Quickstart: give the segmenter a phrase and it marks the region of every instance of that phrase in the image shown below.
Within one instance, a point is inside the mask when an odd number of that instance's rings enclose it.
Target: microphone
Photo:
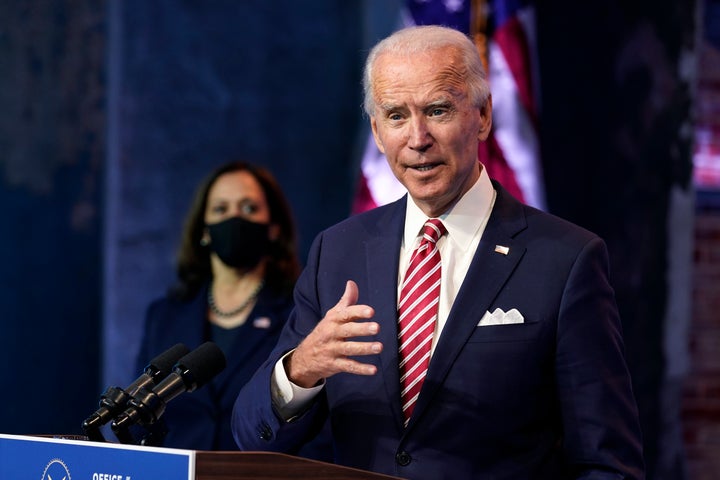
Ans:
[[[146,426],[155,423],[165,411],[168,402],[185,392],[192,392],[199,388],[207,383],[224,369],[226,365],[226,359],[221,349],[212,342],[205,342],[196,349],[179,359],[170,374],[158,384],[151,389],[147,387],[140,388],[129,400],[127,409],[112,422],[111,427],[118,439],[123,443],[135,443],[127,428],[135,424]]]
[[[100,397],[99,409],[82,422],[83,430],[90,440],[99,441],[106,441],[98,429],[126,409],[128,401],[141,389],[154,386],[170,374],[174,364],[191,350],[183,344],[179,343],[172,347],[151,360],[139,377],[125,389],[113,386],[109,387]]]

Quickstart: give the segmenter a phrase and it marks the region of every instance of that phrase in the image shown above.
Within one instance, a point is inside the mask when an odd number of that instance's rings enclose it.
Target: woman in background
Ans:
[[[183,343],[192,349],[209,340],[217,344],[225,354],[228,366],[213,381],[194,392],[180,396],[170,402],[158,425],[153,426],[151,435],[165,439],[160,444],[167,447],[201,450],[237,450],[230,428],[230,421],[233,405],[239,391],[270,353],[292,308],[292,290],[299,272],[295,229],[289,205],[278,183],[267,169],[242,162],[232,162],[219,167],[200,185],[186,218],[177,266],[179,284],[164,297],[153,302],[147,310],[144,333],[137,362],[138,370],[142,370],[155,355],[178,343]],[[329,437],[325,433],[297,454],[332,462]]]

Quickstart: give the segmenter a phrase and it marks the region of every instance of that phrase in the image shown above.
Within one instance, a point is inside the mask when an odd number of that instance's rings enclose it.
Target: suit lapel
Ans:
[[[433,354],[423,388],[416,404],[413,416],[408,426],[408,431],[431,401],[470,336],[475,330],[478,320],[490,307],[525,252],[525,245],[514,240],[515,235],[527,226],[521,204],[514,199],[498,184],[493,182],[497,191],[497,198],[490,218],[481,239],[465,279],[453,304],[439,341]],[[497,245],[509,248],[507,254],[499,253],[495,251]]]
[[[204,319],[207,319],[207,304],[205,299],[207,298],[207,284],[200,291],[189,303],[179,307],[174,307],[172,317],[167,325],[168,329],[167,336],[186,345],[192,350],[201,344],[206,339],[206,327]]]
[[[272,297],[267,290],[263,290],[258,298],[256,304],[250,312],[244,324],[240,327],[237,335],[230,349],[228,361],[226,368],[218,377],[220,383],[227,381],[227,377],[232,377],[232,373],[239,368],[245,365],[248,360],[254,353],[253,347],[261,344],[263,338],[278,328],[278,325],[270,324],[265,328],[258,328],[254,326],[254,322],[258,319],[263,317],[270,321],[274,321],[271,305]]]
[[[207,339],[207,304],[206,302],[208,285],[205,285],[200,291],[186,307],[176,308],[171,322],[168,325],[168,338],[173,338],[186,345],[192,350],[196,348]],[[207,387],[196,390],[193,394],[195,399],[209,405],[213,404],[209,390],[211,390]]]
[[[279,326],[273,325],[266,329],[252,327],[253,318],[270,315],[272,298],[268,293],[262,292],[255,307],[248,318],[247,322],[241,327],[235,342],[226,356],[226,367],[204,387],[193,393],[194,398],[207,404],[214,404],[213,398],[219,397],[234,380],[235,373],[243,367],[254,352],[253,347],[262,343],[262,339]],[[209,326],[207,322],[198,320],[207,318],[207,290],[209,284],[204,287],[187,308],[178,309],[171,325],[173,332],[171,338],[175,338],[192,349],[209,339],[208,330]]]
[[[258,361],[253,358],[258,354],[258,350],[268,345],[268,339],[276,335],[285,323],[280,313],[287,308],[284,300],[276,297],[267,289],[263,289],[260,294],[256,303],[244,324],[239,329],[226,357],[227,363],[226,367],[212,382],[209,389],[213,391],[216,398],[225,406],[231,406],[234,402],[236,393],[232,393],[234,388],[237,388],[238,375],[247,375],[246,371],[248,363]],[[270,322],[264,327],[257,327],[254,322],[259,319]]]
[[[367,302],[361,299],[362,303],[367,303],[375,308],[375,319],[380,325],[380,331],[377,338],[383,345],[383,351],[373,360],[385,384],[386,393],[399,427],[402,428],[403,418],[400,402],[400,386],[398,364],[397,295],[397,282],[399,255],[404,226],[406,196],[397,202],[381,216],[374,226],[376,228],[367,244],[367,257],[368,298]]]

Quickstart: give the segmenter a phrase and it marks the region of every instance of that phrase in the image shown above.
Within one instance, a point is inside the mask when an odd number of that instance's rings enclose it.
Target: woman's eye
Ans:
[[[257,206],[253,204],[244,204],[241,208],[242,213],[247,215],[251,215],[257,212],[258,210]]]

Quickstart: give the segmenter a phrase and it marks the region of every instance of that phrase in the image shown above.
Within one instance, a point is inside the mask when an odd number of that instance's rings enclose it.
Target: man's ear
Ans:
[[[489,95],[487,100],[484,106],[480,108],[480,113],[481,117],[480,128],[478,134],[478,139],[481,141],[485,141],[488,137],[492,127],[492,97]]]
[[[385,151],[377,130],[377,124],[376,120],[374,116],[373,116],[371,117],[370,118],[370,123],[373,136],[375,142],[377,146],[381,153],[385,154]]]

